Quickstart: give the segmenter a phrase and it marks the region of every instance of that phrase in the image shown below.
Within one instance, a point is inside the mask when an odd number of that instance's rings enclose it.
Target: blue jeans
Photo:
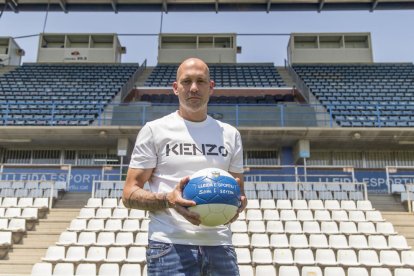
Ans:
[[[146,254],[147,264],[147,272],[149,276],[199,276],[203,275],[214,276],[239,276],[239,271],[237,261],[237,257],[234,249],[232,245],[214,246],[200,246],[173,244],[158,242],[150,240]]]

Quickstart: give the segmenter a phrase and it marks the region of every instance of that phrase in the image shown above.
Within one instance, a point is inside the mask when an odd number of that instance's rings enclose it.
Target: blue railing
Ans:
[[[212,117],[239,127],[325,127],[332,128],[341,126],[346,127],[414,127],[414,104],[401,106],[384,104],[376,105],[328,105],[285,103],[279,104],[210,104],[208,111]],[[70,104],[61,102],[42,103],[38,101],[28,102],[16,102],[0,103],[0,125],[43,125],[47,126],[66,125],[96,125],[100,126],[111,125],[121,125],[130,126],[143,125],[147,122],[162,117],[178,109],[177,104],[152,104],[148,102],[120,103],[114,103],[108,104],[102,101],[87,102],[83,101],[77,101]]]

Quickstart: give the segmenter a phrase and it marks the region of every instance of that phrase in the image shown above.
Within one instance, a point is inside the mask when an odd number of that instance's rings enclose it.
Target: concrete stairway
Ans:
[[[64,195],[63,199],[58,200],[54,208],[50,210],[45,219],[40,219],[34,231],[28,231],[21,244],[14,244],[8,254],[5,260],[0,260],[0,275],[30,275],[33,265],[38,262],[41,262],[41,258],[45,256],[46,251],[48,247],[55,244],[58,240],[60,235],[70,224],[71,220],[77,217],[81,208],[85,206],[90,195],[90,193],[68,193]]]
[[[282,78],[284,82],[287,87],[291,87],[296,86],[294,81],[285,67],[276,67],[277,71]]]
[[[150,74],[151,74],[155,67],[146,67],[146,68],[141,74],[138,78],[135,84],[136,87],[143,87],[145,82]]]
[[[395,231],[402,235],[407,239],[408,245],[414,247],[414,214],[408,213],[405,207],[401,204],[400,199],[391,195],[371,195],[371,193],[368,197],[372,204],[375,209],[381,211],[383,218],[392,223],[394,226]]]
[[[11,71],[15,70],[18,67],[14,66],[0,66],[0,76]]]

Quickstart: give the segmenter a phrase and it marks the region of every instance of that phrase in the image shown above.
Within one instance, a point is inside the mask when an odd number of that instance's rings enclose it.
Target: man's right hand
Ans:
[[[182,192],[185,186],[189,181],[189,176],[188,176],[181,179],[180,181],[172,191],[167,194],[166,198],[168,202],[169,207],[174,209],[186,219],[191,223],[195,225],[199,225],[201,223],[199,214],[192,212],[185,207],[195,206],[197,204],[193,201],[184,199],[182,196]]]

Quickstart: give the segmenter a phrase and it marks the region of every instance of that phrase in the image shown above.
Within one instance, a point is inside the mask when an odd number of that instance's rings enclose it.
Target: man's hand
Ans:
[[[241,203],[240,207],[238,209],[236,215],[227,223],[229,224],[235,221],[236,221],[239,216],[240,213],[243,212],[247,205],[247,197],[245,196],[243,184],[240,179],[241,178],[236,178],[236,180],[240,187],[241,195],[240,199]]]
[[[184,199],[182,196],[182,192],[185,186],[188,182],[189,180],[189,176],[188,176],[181,179],[174,189],[174,190],[167,194],[166,198],[168,202],[169,207],[174,209],[185,218],[190,222],[195,225],[199,225],[201,223],[199,214],[190,211],[185,207],[189,207],[194,206],[197,204],[193,201]]]

